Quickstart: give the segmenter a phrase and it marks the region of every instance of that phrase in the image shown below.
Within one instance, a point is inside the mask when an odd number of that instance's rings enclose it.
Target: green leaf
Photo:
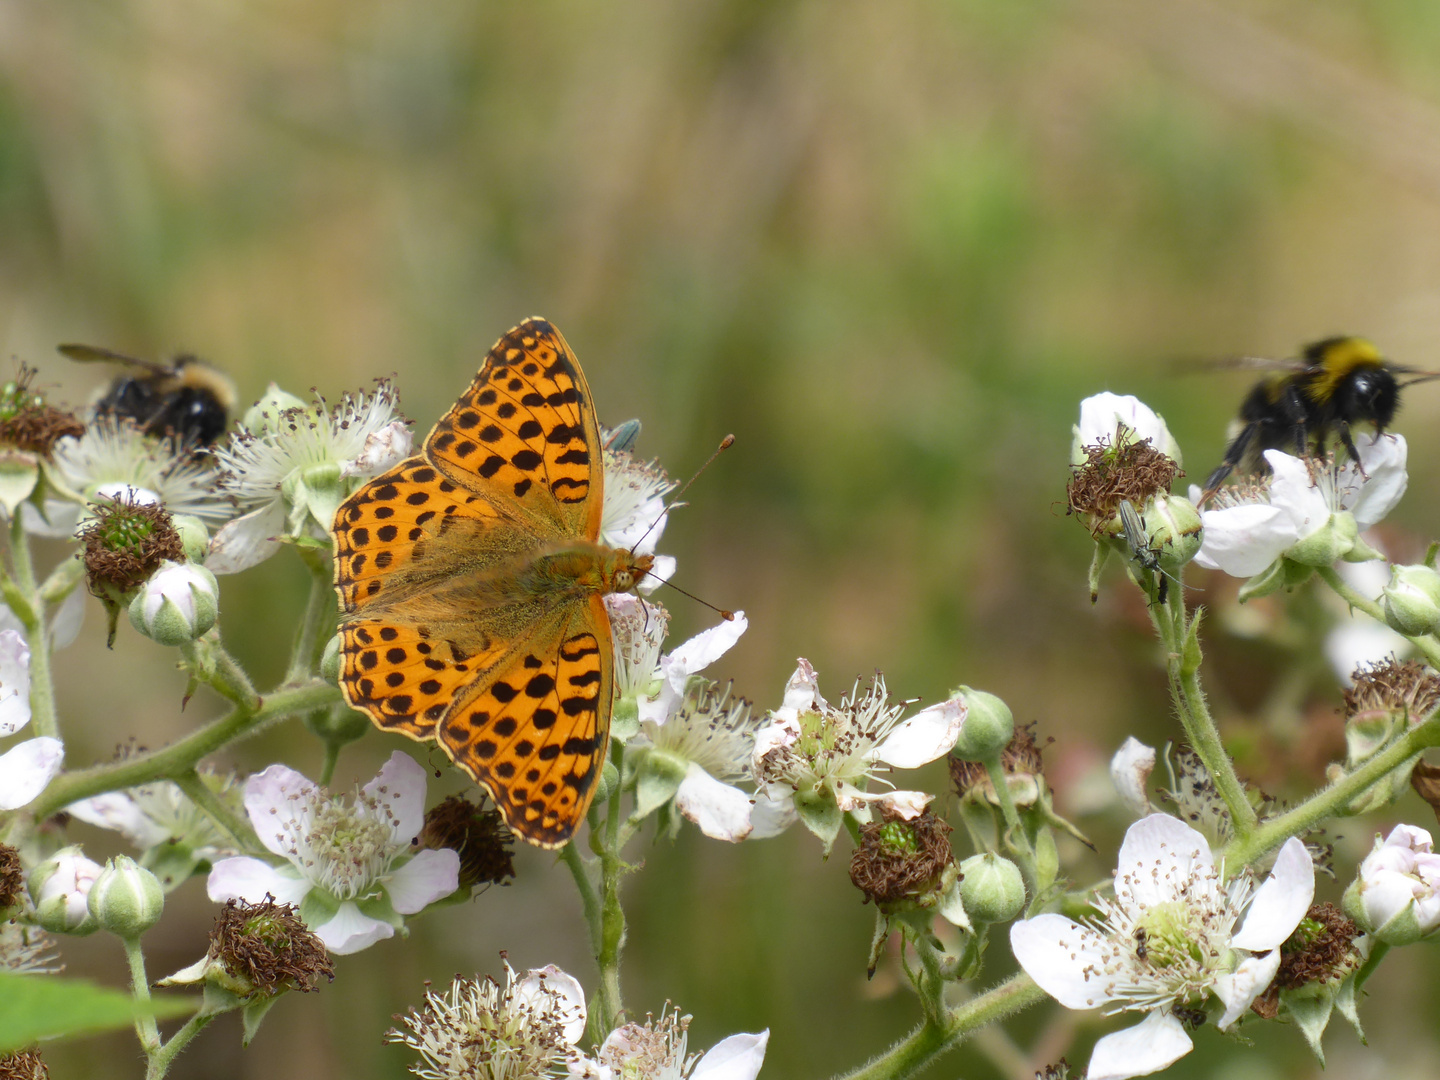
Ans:
[[[137,1018],[149,1012],[161,1019],[192,1014],[201,1005],[198,997],[152,999],[148,1010],[143,1008],[127,993],[102,987],[88,981],[48,975],[21,975],[0,972],[0,1054],[12,1053],[34,1045],[40,1040],[79,1036],[132,1026]]]

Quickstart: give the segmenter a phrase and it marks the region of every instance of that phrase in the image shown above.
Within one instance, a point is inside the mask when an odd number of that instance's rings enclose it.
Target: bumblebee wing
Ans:
[[[1281,359],[1251,356],[1196,359],[1189,359],[1176,362],[1174,366],[1177,373],[1190,374],[1201,372],[1226,371],[1235,370],[1269,372],[1300,372],[1311,366],[1303,358],[1291,358]]]
[[[108,362],[162,376],[173,374],[173,370],[169,365],[133,357],[106,348],[77,344],[62,344],[57,346],[57,351],[71,359],[81,362]]]

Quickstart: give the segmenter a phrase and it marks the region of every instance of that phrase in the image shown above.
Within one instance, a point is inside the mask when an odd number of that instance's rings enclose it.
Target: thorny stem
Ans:
[[[1201,656],[1197,639],[1192,641],[1200,614],[1186,618],[1183,578],[1171,584],[1165,606],[1151,608],[1153,621],[1167,653],[1167,670],[1172,696],[1188,741],[1205,766],[1225,804],[1238,837],[1245,838],[1257,828],[1258,817],[1246,794],[1209,711],[1199,674]]]
[[[938,1022],[927,1019],[918,1028],[887,1051],[864,1066],[843,1075],[843,1080],[901,1080],[919,1075],[931,1063],[978,1031],[1045,999],[1046,995],[1026,974],[1020,973],[983,994],[961,1005],[945,1010]]]
[[[1362,611],[1380,623],[1385,624],[1384,614],[1379,604],[1359,593],[1346,582],[1332,566],[1317,569],[1318,576],[1353,609]],[[1440,668],[1440,644],[1433,635],[1405,635],[1424,656],[1431,667]]]
[[[285,683],[299,683],[314,674],[335,625],[336,613],[336,598],[330,559],[321,552],[304,548],[296,548],[311,574],[311,585],[306,607],[295,640]]]
[[[247,819],[238,814],[217,795],[193,767],[174,774],[171,779],[183,791],[240,850],[261,851],[263,847]]]
[[[1266,820],[1249,834],[1232,840],[1224,849],[1224,857],[1231,865],[1245,865],[1282,844],[1290,837],[1300,835],[1324,819],[1344,813],[1346,805],[1359,794],[1411,757],[1430,747],[1440,746],[1440,717],[1436,717],[1401,736],[1395,743],[1376,754],[1354,771],[1287,812]]]
[[[226,716],[163,748],[123,760],[61,775],[30,805],[29,811],[34,820],[42,820],[76,800],[162,778],[174,779],[177,775],[193,768],[202,759],[230,742],[253,735],[273,724],[305,711],[339,702],[340,690],[323,682],[316,681],[298,687],[279,690],[262,699],[255,709],[238,706]]]
[[[10,603],[12,610],[22,624],[31,654],[29,672],[31,681],[30,704],[35,736],[59,737],[55,705],[49,634],[45,621],[45,606],[37,586],[28,538],[22,523],[22,516],[17,510],[10,519],[10,545],[14,580],[7,582],[6,594],[18,593],[19,604]]]

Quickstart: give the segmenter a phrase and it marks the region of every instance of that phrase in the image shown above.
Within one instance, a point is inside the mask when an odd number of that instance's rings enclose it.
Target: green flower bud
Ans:
[[[320,662],[320,675],[327,682],[338,687],[341,668],[341,659],[340,652],[342,645],[342,634],[336,633],[327,644]]]
[[[961,875],[960,894],[966,910],[974,921],[980,923],[996,923],[1007,922],[1017,917],[1023,909],[1026,898],[1025,889],[1019,868],[1009,860],[991,853],[973,855],[960,864]]]
[[[608,799],[619,783],[620,779],[619,771],[611,761],[607,760],[604,764],[597,782],[596,791],[594,802],[598,804]]]
[[[30,872],[28,886],[35,909],[35,922],[44,929],[56,933],[83,935],[91,933],[99,926],[88,910],[87,897],[103,868],[83,855],[77,844],[62,849]]]
[[[178,514],[172,516],[171,523],[180,537],[186,559],[190,562],[197,564],[203,562],[208,554],[210,537],[208,529],[203,521],[191,515]]]
[[[159,921],[164,905],[163,890],[156,876],[126,855],[109,860],[89,892],[88,909],[100,927],[124,939],[135,939]]]
[[[1381,603],[1387,624],[1399,633],[1415,636],[1435,632],[1440,626],[1440,573],[1424,565],[1392,566],[1391,580],[1381,594]]]
[[[289,410],[306,408],[308,403],[293,395],[280,389],[276,383],[271,382],[263,396],[245,412],[241,422],[244,427],[254,435],[261,436],[278,430],[282,414]]]
[[[1015,731],[1013,715],[1002,699],[992,694],[963,686],[951,696],[963,702],[966,708],[966,715],[953,753],[963,759],[973,761],[984,761],[997,755],[1010,743]]]
[[[1327,523],[1286,550],[1285,558],[1306,567],[1329,567],[1352,551],[1358,540],[1358,525],[1353,515],[1347,511],[1333,513]]]
[[[179,646],[195,640],[213,627],[218,616],[218,585],[214,575],[204,567],[189,563],[168,563],[155,573],[131,602],[129,608],[130,621],[136,630],[163,645]]]
[[[1160,494],[1150,501],[1142,511],[1149,548],[1154,552],[1163,570],[1173,573],[1193,559],[1200,549],[1203,537],[1200,514],[1189,500],[1180,496]]]

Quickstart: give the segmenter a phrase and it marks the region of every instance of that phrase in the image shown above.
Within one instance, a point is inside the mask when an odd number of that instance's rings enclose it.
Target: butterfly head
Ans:
[[[613,563],[606,567],[606,592],[627,593],[633,591],[639,583],[651,571],[654,561],[653,555],[645,554],[637,555],[625,550],[612,551]]]

